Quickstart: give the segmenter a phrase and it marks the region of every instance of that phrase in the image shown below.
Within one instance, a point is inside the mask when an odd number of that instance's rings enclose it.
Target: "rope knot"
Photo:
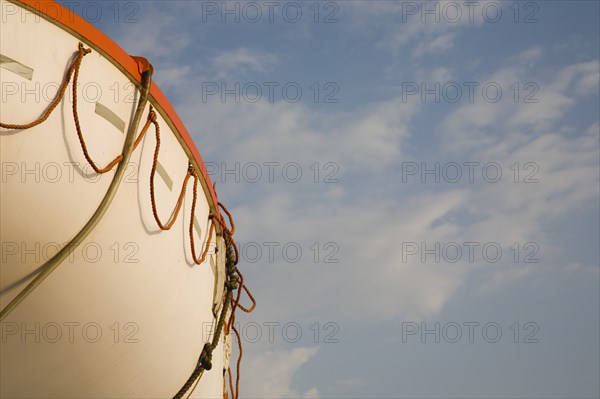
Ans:
[[[79,45],[79,52],[85,54],[83,55],[91,53],[91,49],[89,48],[85,49],[83,43],[80,42]]]
[[[193,166],[191,162],[188,165],[188,174],[193,175],[195,174],[195,171]]]
[[[210,344],[206,343],[205,344],[199,359],[200,363],[205,370],[211,370],[212,366],[212,349]]]
[[[239,282],[239,278],[236,276],[232,276],[227,280],[225,284],[228,289],[232,291],[238,288]]]
[[[149,115],[149,120],[153,123],[155,123],[157,121],[157,117],[155,112],[153,111],[155,110],[150,110]]]

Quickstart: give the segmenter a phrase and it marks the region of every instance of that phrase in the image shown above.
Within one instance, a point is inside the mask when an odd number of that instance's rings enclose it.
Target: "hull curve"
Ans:
[[[81,43],[92,51],[82,58],[74,92],[71,80],[62,100],[43,123],[27,129],[0,129],[2,174],[0,197],[0,238],[2,245],[0,268],[0,309],[5,309],[43,271],[48,262],[77,236],[99,207],[113,181],[116,168],[101,174],[93,172],[82,146],[97,165],[106,166],[122,151],[129,129],[139,138],[145,123],[149,127],[127,160],[110,204],[91,230],[47,278],[2,320],[2,339],[0,343],[0,397],[159,398],[174,396],[195,368],[203,347],[213,339],[220,312],[224,310],[226,274],[225,248],[227,228],[219,211],[217,198],[198,152],[178,117],[157,87],[152,85],[139,126],[132,126],[140,98],[144,61],[123,55],[113,42],[98,43],[99,32],[85,37],[86,24],[78,31],[34,10],[28,2],[0,1],[4,14],[0,37],[2,97],[1,122],[26,123],[39,117],[57,93]],[[191,397],[224,397],[223,376],[228,367],[228,355],[223,347],[230,337],[221,334],[212,355],[212,369],[206,370]],[[74,119],[79,119],[85,146],[79,141]],[[168,231],[159,225],[171,220]]]

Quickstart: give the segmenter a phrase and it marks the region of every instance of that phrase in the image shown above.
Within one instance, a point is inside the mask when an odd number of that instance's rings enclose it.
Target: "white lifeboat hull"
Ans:
[[[204,247],[209,228],[209,213],[216,208],[209,181],[201,174],[194,216],[191,212],[193,191],[190,179],[178,219],[169,231],[160,230],[154,218],[150,198],[150,174],[156,142],[152,125],[130,158],[113,200],[93,229],[62,263],[2,321],[0,352],[0,398],[168,398],[177,393],[193,371],[205,342],[210,342],[222,297],[224,258],[214,253],[219,235],[213,235],[205,263],[197,266],[192,259],[188,227],[193,216],[195,220],[193,231],[197,254]],[[64,99],[45,122],[26,130],[0,129],[0,160],[2,167],[0,198],[0,235],[2,250],[0,265],[0,309],[4,309],[43,269],[47,261],[76,236],[98,208],[112,180],[116,169],[101,175],[94,172],[85,159],[75,129],[70,82]],[[0,121],[23,124],[37,119],[51,102],[80,43],[93,51],[82,59],[78,81],[78,113],[89,154],[102,167],[120,154],[139,99],[141,86],[97,45],[20,3],[0,1],[3,13],[0,36],[2,98]],[[198,161],[161,103],[151,96],[144,110],[138,134],[152,106],[156,111],[160,132],[160,150],[154,188],[158,215],[165,222],[171,216],[190,162],[198,169]],[[223,397],[223,370],[229,367],[224,359],[223,338],[213,354],[211,371],[206,371],[191,397],[204,398]]]

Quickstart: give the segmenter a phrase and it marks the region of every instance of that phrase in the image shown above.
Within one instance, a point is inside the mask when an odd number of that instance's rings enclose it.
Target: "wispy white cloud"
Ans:
[[[444,132],[445,148],[458,151],[469,149],[480,149],[511,140],[511,136],[503,133],[514,131],[534,130],[540,134],[548,131],[573,108],[577,101],[597,90],[600,79],[600,67],[599,60],[570,65],[564,68],[547,80],[529,80],[524,66],[505,66],[490,74],[480,77],[478,90],[481,90],[481,84],[491,82],[496,84],[504,91],[499,102],[484,101],[481,97],[477,101],[460,106],[444,118],[440,125],[440,130]],[[537,47],[519,54],[516,59],[530,59],[531,54],[541,54]]]
[[[381,27],[379,47],[395,55],[406,54],[409,50],[413,60],[422,59],[426,56],[436,56],[444,53],[453,48],[461,29],[473,27],[481,27],[485,22],[485,16],[481,11],[491,5],[497,6],[498,2],[483,0],[469,6],[465,3],[452,3],[448,8],[448,3],[436,1],[432,2],[353,2],[345,6],[351,10],[352,26],[358,26],[362,29],[371,30],[373,26]],[[391,23],[381,23],[387,20]]]
[[[402,149],[404,142],[410,135],[410,123],[419,106],[417,102],[403,103],[399,97],[367,106],[362,110],[354,113],[315,111],[301,104],[292,104],[282,101],[271,103],[264,101],[252,104],[247,102],[231,102],[223,103],[216,101],[203,104],[200,108],[186,105],[180,108],[182,113],[193,121],[202,120],[203,134],[207,138],[218,134],[219,139],[205,144],[229,159],[244,160],[260,159],[271,160],[293,159],[318,161],[323,160],[344,163],[347,168],[370,170],[380,170],[394,162],[403,154]],[[236,118],[227,118],[234,113]]]
[[[537,46],[530,48],[523,51],[516,56],[516,61],[521,63],[526,64],[531,67],[533,63],[541,58],[543,54],[543,48],[540,46]]]
[[[180,66],[171,64],[169,65],[165,65],[155,71],[153,78],[160,81],[160,87],[164,89],[183,87],[188,80],[193,72],[193,68],[189,65],[184,65]]]
[[[341,185],[322,191],[319,196],[322,202],[313,202],[307,193],[292,194],[285,186],[275,185],[235,209],[236,217],[249,230],[240,230],[240,239],[271,240],[276,237],[296,240],[343,243],[343,273],[335,265],[318,271],[318,280],[304,269],[270,266],[260,272],[259,291],[268,298],[280,299],[264,303],[265,313],[282,316],[309,285],[312,296],[303,299],[302,315],[315,315],[321,312],[321,298],[328,297],[331,286],[344,286],[360,280],[365,292],[378,293],[367,296],[331,298],[330,305],[339,310],[339,318],[350,320],[354,317],[384,319],[401,317],[424,318],[439,314],[447,302],[465,283],[469,272],[478,266],[464,262],[443,266],[416,258],[403,262],[400,242],[498,241],[507,247],[515,241],[524,243],[542,236],[544,220],[564,213],[596,196],[598,137],[592,126],[587,134],[576,138],[566,137],[556,130],[545,130],[547,112],[537,111],[539,132],[532,136],[522,129],[529,125],[518,120],[522,108],[513,104],[478,102],[459,107],[440,123],[442,154],[467,161],[494,161],[503,164],[505,174],[514,162],[534,162],[539,166],[538,183],[531,185],[510,183],[511,177],[505,176],[506,183],[461,188],[453,185],[433,195],[421,190],[403,196],[401,201],[379,184],[399,181],[399,177],[392,172],[399,162],[412,156],[405,143],[416,133],[411,128],[411,121],[424,105],[393,99],[372,104],[352,116],[309,110],[301,105],[282,102],[249,104],[206,104],[200,112],[188,110],[188,118],[201,120],[205,130],[200,143],[206,141],[210,152],[221,154],[222,159],[238,161],[293,160],[309,165],[316,160],[336,160],[349,177],[363,172],[381,174],[382,178],[357,183],[359,194]],[[506,267],[502,272],[487,264],[492,272],[490,279],[501,285],[535,272],[536,267]],[[541,97],[540,103],[552,109],[551,121],[558,122],[580,97],[569,97],[569,103],[555,104],[550,100],[555,96],[568,98],[565,91]],[[507,88],[509,82],[522,80],[523,69],[502,66],[488,77]],[[279,288],[275,282],[290,279],[296,283],[288,289],[288,298],[279,298]],[[226,195],[235,196],[243,187],[224,187]],[[521,57],[530,61],[540,53],[534,49]],[[434,72],[443,77],[451,73],[441,68]],[[378,191],[378,199],[375,204],[368,192]],[[452,216],[462,212],[470,216],[466,219]],[[577,72],[570,82],[583,79]],[[588,71],[584,66],[567,70]],[[213,134],[220,139],[211,141]]]
[[[329,309],[335,309],[335,320],[387,320],[400,317],[424,318],[433,316],[441,311],[446,302],[461,285],[464,274],[468,269],[459,264],[444,267],[436,263],[422,263],[419,256],[403,260],[401,243],[405,241],[418,242],[452,241],[454,230],[451,225],[432,227],[435,221],[463,204],[466,192],[453,192],[441,195],[421,196],[408,200],[400,207],[396,201],[380,199],[373,203],[372,198],[351,205],[342,202],[306,204],[302,207],[287,194],[271,192],[259,202],[234,208],[240,225],[248,226],[248,230],[240,231],[240,240],[294,241],[308,244],[330,242],[339,243],[339,263],[315,265],[308,255],[299,264],[263,265],[255,271],[257,290],[265,299],[261,312],[276,318],[284,318],[291,308],[296,308],[294,313],[298,320],[333,316]],[[282,295],[275,281],[294,281],[286,287],[286,295]],[[346,292],[343,287],[354,287],[359,280],[361,293],[353,291]],[[302,308],[297,308],[297,298],[301,298]],[[341,290],[339,295],[331,295],[332,290]],[[327,297],[327,307],[323,307],[323,299]]]
[[[199,103],[197,94],[203,80],[268,73],[282,63],[278,54],[242,47],[218,53],[201,71],[185,65],[165,70],[169,82],[189,88],[181,95],[179,111],[190,126],[198,126],[197,143],[205,159],[232,162],[296,161],[306,166],[315,162],[334,161],[340,166],[342,184],[319,186],[319,195],[314,195],[315,185],[304,190],[284,184],[266,185],[248,195],[252,188],[242,185],[222,185],[219,192],[223,198],[243,198],[233,209],[239,226],[238,238],[242,241],[298,241],[310,244],[333,241],[340,244],[339,264],[266,264],[252,271],[252,285],[262,298],[259,312],[272,318],[314,319],[331,315],[323,307],[324,297],[340,322],[361,320],[424,319],[438,316],[451,299],[467,285],[471,271],[485,269],[487,278],[479,292],[494,291],[540,271],[538,265],[422,262],[419,256],[402,261],[402,242],[433,242],[496,241],[508,245],[536,240],[548,255],[552,251],[543,245],[548,236],[544,231],[544,222],[564,215],[598,197],[598,125],[597,121],[583,134],[565,135],[574,128],[565,118],[575,107],[598,90],[599,60],[577,63],[543,74],[537,82],[539,103],[523,103],[524,87],[516,104],[508,88],[515,82],[530,82],[530,69],[544,60],[545,48],[535,45],[507,58],[503,65],[478,77],[480,82],[497,82],[505,91],[501,103],[479,101],[457,106],[437,124],[439,134],[430,149],[441,157],[470,161],[494,161],[503,164],[505,174],[512,163],[534,162],[539,166],[538,183],[528,185],[509,183],[476,185],[466,188],[452,185],[441,188],[398,189],[398,168],[402,160],[419,158],[409,145],[418,134],[412,122],[429,108],[417,101],[405,102],[394,95],[368,103],[354,111],[287,103],[215,101]],[[455,45],[463,28],[480,26],[483,22],[451,24],[424,23],[416,17],[405,23],[387,26],[379,47],[397,56],[408,50],[416,63],[430,54],[438,54]],[[261,375],[249,379],[248,396],[267,397],[318,396],[316,388],[297,393],[290,386],[295,372],[317,352],[306,348],[298,351],[268,352],[245,368],[260,370]],[[417,69],[416,76],[443,83],[455,78],[456,71],[437,64]],[[399,2],[378,2],[364,9],[363,21],[378,17],[399,16]],[[281,281],[292,282],[281,295]],[[163,49],[154,49],[157,55],[165,54]],[[331,296],[332,290],[342,294]]]
[[[440,84],[444,84],[451,81],[453,79],[453,75],[452,71],[447,68],[443,67],[436,67],[431,73],[431,80],[435,82],[440,82]]]
[[[250,72],[266,73],[275,65],[278,63],[278,57],[274,54],[267,52],[254,50],[243,47],[232,50],[225,51],[220,53],[214,58],[213,63],[214,72],[218,78],[223,77],[234,76],[238,77],[243,76]]]
[[[256,355],[247,361],[244,368],[244,389],[241,393],[241,398],[262,398],[266,399],[291,398],[315,399],[320,397],[316,386],[302,392],[292,388],[294,377],[299,368],[309,362],[318,353],[318,347],[309,348],[305,347],[300,347],[289,350],[270,350]]]
[[[589,95],[590,94],[597,93],[600,81],[600,64],[599,59],[587,62],[574,64],[567,67],[560,71],[553,83],[551,87],[555,92],[564,92],[568,93],[573,88],[572,93],[577,96]]]
[[[600,139],[597,121],[584,131],[576,132],[566,117],[575,106],[587,100],[589,94],[588,87],[598,87],[598,61],[570,65],[558,71],[546,81],[535,82],[540,89],[536,96],[539,102],[530,104],[516,103],[510,99],[496,103],[478,102],[461,106],[447,116],[439,125],[445,156],[464,157],[466,153],[477,154],[474,160],[474,155],[466,156],[467,161],[493,161],[504,165],[506,184],[491,184],[472,188],[463,209],[474,219],[467,224],[466,234],[483,240],[514,241],[522,242],[534,241],[542,247],[546,256],[557,253],[549,245],[543,246],[551,236],[543,228],[545,222],[591,203],[597,197],[599,184],[598,167],[598,155]],[[496,288],[540,270],[536,265],[511,264],[495,271],[482,289]],[[498,82],[503,87],[525,80],[525,69],[518,66],[504,67],[480,80]],[[542,50],[536,47],[519,54],[516,58],[528,62],[541,57]],[[524,184],[524,164],[531,163],[528,173],[534,173],[534,183]],[[514,183],[515,175],[508,167],[516,162],[520,170],[519,183]]]
[[[193,32],[184,25],[176,12],[176,9],[185,10],[186,5],[178,2],[172,2],[169,6],[173,12],[164,12],[160,3],[143,3],[143,18],[139,18],[136,23],[124,24],[120,27],[120,45],[131,54],[146,57],[152,62],[161,61],[165,59],[173,59],[189,46],[192,41]]]
[[[437,55],[442,54],[452,49],[454,45],[455,38],[455,34],[451,33],[447,33],[445,34],[436,36],[432,39],[427,41],[423,41],[418,43],[413,51],[413,55],[416,59],[424,56],[433,54]]]

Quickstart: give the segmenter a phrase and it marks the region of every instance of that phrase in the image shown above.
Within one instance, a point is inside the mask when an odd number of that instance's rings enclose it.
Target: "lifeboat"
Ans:
[[[168,99],[152,81],[153,66],[144,58],[131,56],[93,26],[60,4],[50,1],[0,1],[0,80],[1,84],[0,141],[1,186],[0,195],[0,326],[0,398],[203,398],[238,397],[229,363],[235,309],[253,310],[240,304],[241,293],[248,292],[238,268],[232,217],[220,203],[195,144]]]

